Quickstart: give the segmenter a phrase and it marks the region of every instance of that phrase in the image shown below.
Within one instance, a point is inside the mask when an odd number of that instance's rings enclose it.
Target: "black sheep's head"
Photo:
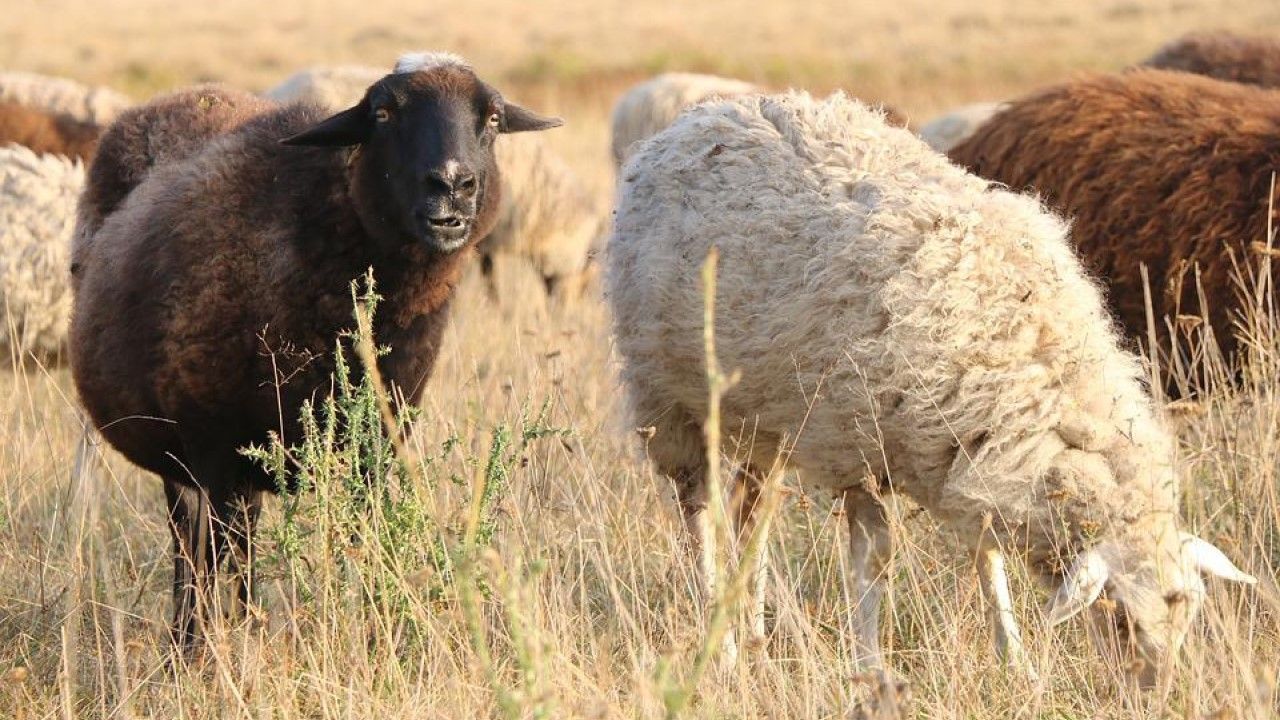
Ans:
[[[402,56],[393,72],[372,85],[359,103],[282,142],[290,146],[357,147],[352,158],[352,194],[364,225],[373,235],[389,242],[420,242],[439,253],[452,253],[488,234],[496,218],[500,189],[493,145],[498,134],[550,129],[563,124],[559,119],[544,117],[503,99],[500,93],[477,77],[471,67],[454,55],[430,53]]]

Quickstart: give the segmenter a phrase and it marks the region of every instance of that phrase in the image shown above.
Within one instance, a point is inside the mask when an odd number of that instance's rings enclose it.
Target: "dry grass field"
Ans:
[[[411,471],[369,496],[352,490],[340,449],[312,448],[315,492],[271,501],[260,534],[259,606],[248,620],[219,623],[201,662],[174,670],[168,656],[170,554],[160,482],[101,447],[83,480],[72,473],[80,428],[67,369],[9,363],[0,370],[0,718],[566,718],[699,717],[840,718],[874,716],[869,685],[852,662],[843,516],[830,497],[808,494],[792,479],[770,536],[769,645],[726,672],[696,668],[704,631],[670,488],[645,463],[641,441],[623,414],[606,311],[597,291],[570,307],[547,307],[536,279],[516,276],[495,306],[472,276],[461,290],[446,345],[410,444]],[[117,87],[139,98],[190,82],[219,80],[260,91],[310,63],[389,64],[402,49],[441,48],[463,53],[496,85],[532,108],[565,116],[567,125],[546,135],[603,198],[611,192],[606,113],[627,84],[666,69],[712,71],[781,87],[838,88],[899,107],[918,122],[951,105],[1013,95],[1084,69],[1119,69],[1181,32],[1211,28],[1280,33],[1280,3],[1270,0],[941,0],[663,3],[587,0],[430,2],[45,0],[9,3],[0,16],[0,67],[64,75]],[[972,563],[950,536],[905,502],[894,509],[897,552],[888,583],[885,641],[891,663],[910,690],[882,715],[923,718],[1259,718],[1280,715],[1280,592],[1280,341],[1268,295],[1256,314],[1261,328],[1251,371],[1239,387],[1211,381],[1197,404],[1178,407],[1187,523],[1262,580],[1254,590],[1215,585],[1169,693],[1142,694],[1125,688],[1097,658],[1079,621],[1051,630],[1037,619],[1042,595],[1014,563],[1020,613],[1040,680],[1009,674],[993,656]]]

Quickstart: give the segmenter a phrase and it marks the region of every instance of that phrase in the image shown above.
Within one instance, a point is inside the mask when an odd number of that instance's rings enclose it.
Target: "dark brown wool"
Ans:
[[[101,131],[96,124],[77,120],[67,115],[59,114],[13,102],[0,101],[0,146],[11,143],[22,145],[38,153],[51,153],[79,159],[86,162],[92,157]]]
[[[1280,86],[1280,38],[1238,35],[1226,32],[1205,32],[1188,34],[1164,46],[1140,65],[1148,67],[1188,72],[1224,80],[1275,88]]]
[[[272,106],[271,102],[250,93],[218,86],[203,86],[178,91],[125,111],[102,133],[99,157],[89,166],[86,188],[78,209],[80,227],[86,237],[96,232],[105,217],[114,211],[129,193],[157,165],[182,160],[204,148],[210,139],[230,130]]]
[[[952,160],[979,175],[1021,191],[1033,191],[1072,220],[1072,237],[1085,264],[1107,284],[1109,302],[1129,335],[1144,341],[1147,335],[1141,265],[1148,266],[1156,317],[1200,314],[1193,273],[1183,271],[1191,264],[1198,265],[1213,329],[1223,350],[1235,350],[1232,321],[1240,310],[1231,256],[1246,260],[1251,243],[1265,241],[1270,215],[1272,177],[1280,167],[1280,92],[1178,72],[1139,70],[1112,76],[1090,76],[1050,88],[1014,102],[949,153]],[[1161,348],[1169,347],[1164,323],[1158,320]]]

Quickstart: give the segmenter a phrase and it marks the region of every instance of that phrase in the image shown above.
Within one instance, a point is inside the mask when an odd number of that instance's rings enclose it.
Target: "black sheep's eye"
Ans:
[[[374,115],[376,121],[380,123],[384,123],[390,120],[391,116],[391,111],[385,107],[380,107],[375,110]]]
[[[501,114],[498,112],[494,112],[489,115],[487,122],[489,126],[495,128],[499,126],[501,122]]]

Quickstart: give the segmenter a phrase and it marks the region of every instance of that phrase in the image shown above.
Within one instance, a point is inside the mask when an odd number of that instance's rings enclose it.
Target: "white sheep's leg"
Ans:
[[[1014,615],[1004,556],[993,540],[985,540],[977,550],[977,567],[980,588],[987,606],[987,612],[992,628],[996,652],[1006,665],[1022,672],[1032,679],[1037,677],[1035,670],[1027,659],[1017,622]]]
[[[856,603],[854,613],[855,639],[857,643],[857,661],[862,668],[883,673],[885,669],[879,639],[879,612],[883,591],[882,582],[891,554],[891,539],[884,508],[879,499],[860,488],[850,488],[844,494],[844,506],[849,526],[852,563],[852,585],[853,599]]]
[[[699,423],[694,417],[680,409],[661,402],[662,393],[638,393],[637,417],[652,419],[653,425],[646,449],[656,468],[674,484],[677,498],[687,532],[688,548],[695,562],[695,588],[700,614],[709,622],[718,590],[717,537],[708,509],[709,497],[706,447]],[[723,669],[736,664],[737,654],[736,640],[731,623],[722,643],[719,664]],[[645,402],[655,397],[651,404]]]
[[[755,512],[766,476],[754,464],[747,464],[738,468],[734,473],[735,528],[740,556],[756,524]],[[748,649],[761,650],[765,647],[766,635],[764,614],[765,608],[765,589],[767,581],[768,548],[766,542],[762,542],[759,551],[754,557],[745,559],[752,565],[740,569],[749,574],[748,599],[749,627]]]
[[[709,494],[707,484],[705,466],[684,468],[668,474],[675,483],[679,503],[688,534],[690,549],[695,561],[696,577],[699,600],[709,624],[712,606],[716,599],[718,590],[717,544],[715,531],[708,513]],[[734,629],[731,622],[724,635],[718,664],[723,670],[736,664],[738,651]]]

